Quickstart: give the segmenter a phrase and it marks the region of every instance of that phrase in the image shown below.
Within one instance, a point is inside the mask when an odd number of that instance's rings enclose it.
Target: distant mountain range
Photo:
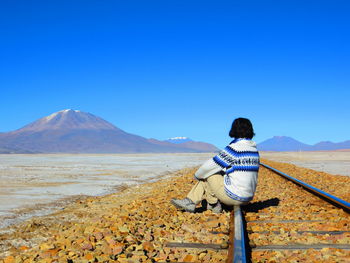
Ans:
[[[262,151],[326,151],[335,150],[350,149],[350,140],[338,143],[334,143],[329,141],[321,142],[313,145],[309,145],[296,140],[290,137],[284,136],[274,136],[274,137],[266,140],[258,144],[258,149]]]
[[[68,109],[70,110],[63,110],[37,120],[17,130],[5,133],[0,133],[0,154],[3,153],[165,153],[188,152],[215,152],[220,149],[209,143],[194,141],[187,137],[175,137],[162,141],[154,139],[149,139],[136,135],[128,133],[101,118],[89,113]],[[311,145],[306,144],[286,136],[276,136],[258,144],[258,149],[262,151],[322,151],[350,149],[350,140],[338,143],[327,141]]]
[[[214,152],[219,150],[214,145],[202,142],[196,142],[189,139],[178,143],[169,140],[161,141],[154,139],[149,139],[136,135],[128,133],[108,122],[92,114],[75,110],[67,109],[52,114],[37,120],[15,131],[4,133],[0,133],[0,153],[163,153],[186,152]]]

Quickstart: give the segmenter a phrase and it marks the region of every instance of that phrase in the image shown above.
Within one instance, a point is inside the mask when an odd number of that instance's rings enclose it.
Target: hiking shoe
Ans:
[[[182,210],[184,210],[188,212],[192,212],[192,214],[195,210],[196,205],[191,199],[187,198],[183,199],[172,199],[171,202],[174,206]]]
[[[221,213],[223,209],[222,208],[220,201],[219,201],[215,204],[209,204],[208,202],[207,206],[207,210],[211,210],[214,213]]]

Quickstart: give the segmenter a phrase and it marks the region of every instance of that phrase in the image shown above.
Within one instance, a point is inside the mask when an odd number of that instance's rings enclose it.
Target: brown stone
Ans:
[[[116,242],[113,238],[113,237],[109,235],[110,236],[105,236],[105,238],[104,238],[108,244],[113,245],[117,244],[116,243]]]
[[[46,243],[44,243],[39,246],[40,250],[46,250],[53,249],[56,247],[52,244]]]
[[[103,239],[103,233],[101,232],[95,232],[94,235],[96,239],[96,240],[100,240]]]
[[[13,256],[9,256],[4,259],[4,263],[11,263],[15,262],[15,258]]]
[[[149,251],[149,252],[154,250],[154,247],[152,243],[148,241],[147,241],[143,243],[143,249],[147,251]]]
[[[27,250],[30,248],[26,246],[20,246],[19,249],[23,251]]]
[[[81,248],[84,250],[93,250],[93,245],[89,242],[87,241],[81,244]]]
[[[94,256],[90,253],[87,254],[83,257],[88,260],[90,260],[94,259]]]
[[[122,244],[118,243],[119,244],[112,245],[110,246],[111,250],[111,252],[113,255],[117,255],[122,253],[124,246]]]

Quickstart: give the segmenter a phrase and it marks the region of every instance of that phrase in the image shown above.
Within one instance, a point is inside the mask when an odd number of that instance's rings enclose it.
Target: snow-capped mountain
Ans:
[[[193,141],[190,138],[186,137],[174,137],[170,138],[166,140],[165,141],[176,144],[185,143],[183,142]]]
[[[15,131],[0,134],[0,153],[100,153],[126,153],[159,152],[205,152],[208,150],[203,150],[195,145],[191,147],[182,144],[178,145],[172,143],[159,141],[154,139],[149,139],[123,131],[105,120],[90,113],[68,109],[60,111],[39,119]]]
[[[181,147],[185,147],[191,149],[197,149],[198,151],[209,152],[216,152],[219,150],[216,146],[204,142],[194,141],[191,139],[187,137],[174,137],[166,140],[165,141],[165,142],[180,146]]]

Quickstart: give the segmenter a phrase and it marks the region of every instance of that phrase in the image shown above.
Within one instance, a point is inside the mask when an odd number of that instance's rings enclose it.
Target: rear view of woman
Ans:
[[[195,177],[198,181],[194,186],[185,199],[172,199],[171,202],[178,208],[190,212],[194,212],[197,204],[205,199],[208,204],[207,208],[218,214],[222,211],[221,203],[229,206],[236,205],[243,205],[252,200],[256,189],[259,166],[259,154],[256,147],[256,143],[252,139],[255,134],[251,122],[245,118],[238,118],[233,121],[229,136],[234,140],[215,156],[204,163],[195,173]]]

